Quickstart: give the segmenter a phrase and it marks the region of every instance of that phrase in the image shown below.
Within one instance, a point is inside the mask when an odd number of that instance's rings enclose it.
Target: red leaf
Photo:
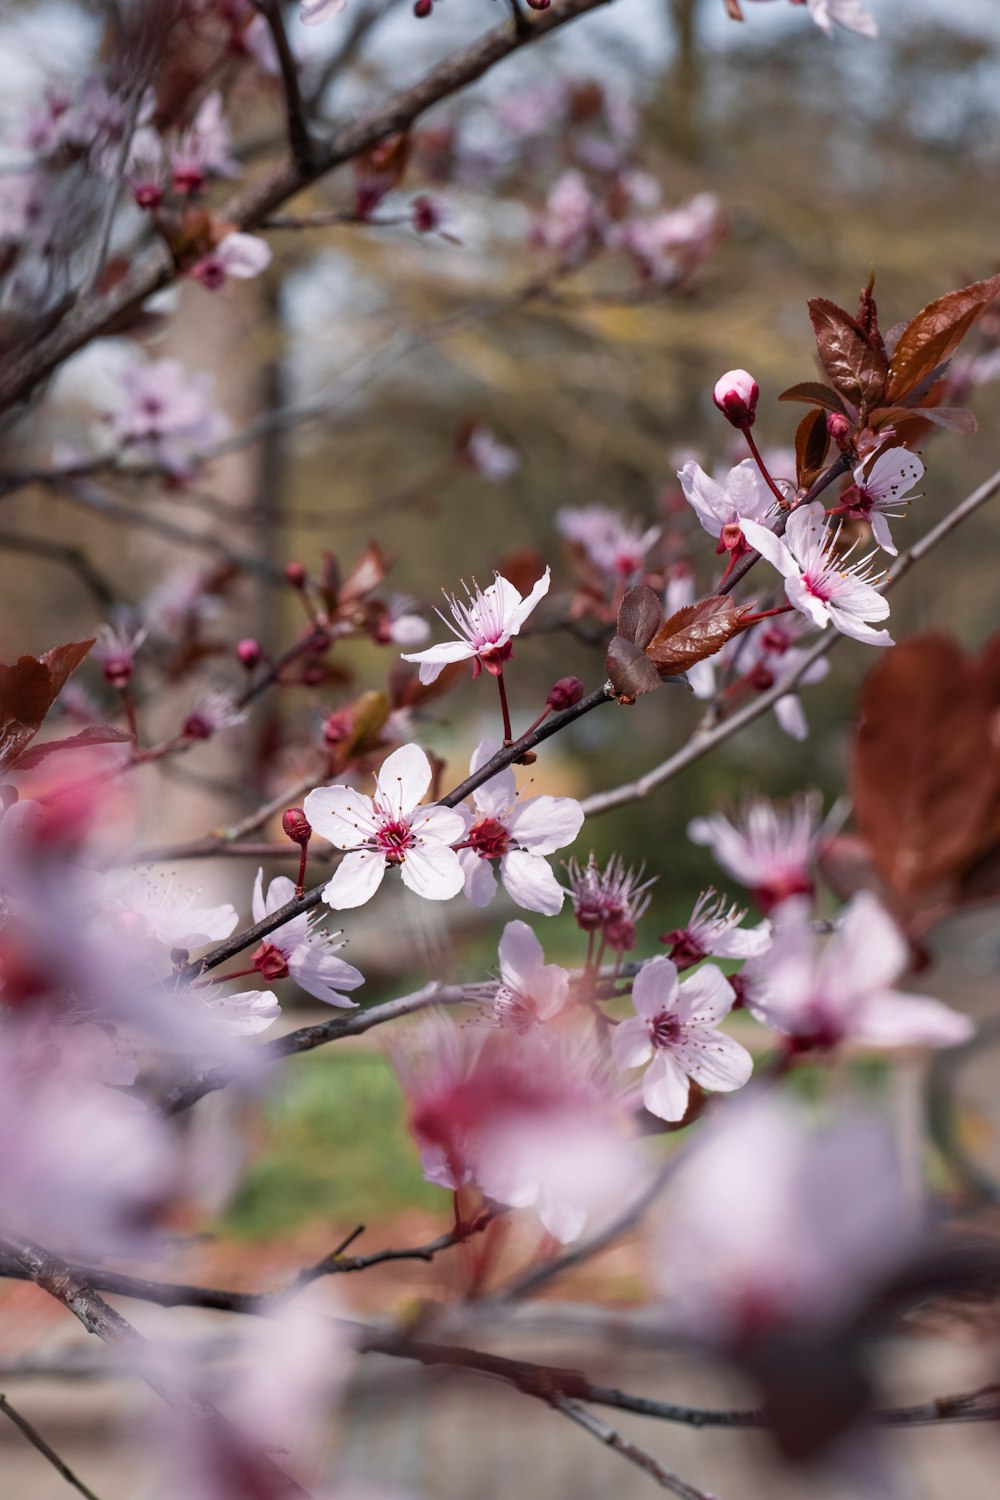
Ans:
[[[969,329],[1000,293],[1000,274],[938,298],[921,310],[904,329],[893,354],[888,387],[888,400],[896,403],[939,365],[950,358]]]
[[[86,728],[74,735],[60,740],[47,742],[27,749],[10,768],[20,770],[33,769],[52,754],[65,750],[72,750],[108,744],[131,742],[133,737],[129,732],[107,725],[95,725]]]
[[[621,635],[616,635],[609,645],[605,662],[606,670],[620,703],[633,704],[638,696],[659,689],[662,685],[661,676],[643,648]]]
[[[86,657],[94,643],[94,637],[84,641],[64,644],[51,649],[39,659],[23,655],[15,664],[0,664],[0,766],[10,766],[17,762],[39,729],[55,699],[70,675]]]
[[[843,399],[837,392],[819,382],[801,382],[794,385],[779,395],[779,401],[794,401],[819,406],[842,415],[848,415]]]
[[[652,640],[662,622],[662,609],[658,595],[648,586],[643,585],[630,588],[623,597],[618,611],[617,634],[644,650]]]
[[[748,606],[736,607],[729,596],[711,596],[679,610],[666,621],[649,645],[648,654],[661,677],[677,675],[696,663],[716,653],[730,639],[744,628],[742,616],[748,612]]]
[[[873,346],[861,328],[849,314],[826,299],[811,299],[808,304],[820,360],[835,388],[854,405],[870,407],[878,403],[884,393],[888,371],[888,362],[884,355]]]
[[[370,542],[349,573],[339,589],[337,597],[340,606],[362,599],[375,590],[382,582],[388,569],[384,555],[376,542]]]
[[[802,487],[808,486],[822,467],[830,444],[826,415],[822,409],[815,408],[804,416],[797,429],[795,441],[797,482]]]

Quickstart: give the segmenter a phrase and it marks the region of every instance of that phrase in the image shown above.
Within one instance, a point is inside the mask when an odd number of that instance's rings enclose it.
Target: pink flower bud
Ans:
[[[413,200],[411,206],[413,227],[419,233],[430,233],[439,228],[441,223],[441,209],[438,203],[431,197],[427,195],[420,195]]]
[[[530,9],[541,11],[548,9],[552,0],[525,0]]]
[[[287,808],[282,815],[282,828],[287,837],[293,842],[304,848],[312,836],[312,828],[302,808]]]
[[[308,575],[304,566],[298,562],[293,561],[288,563],[285,569],[285,575],[288,582],[294,589],[303,589],[306,583]]]
[[[260,662],[263,654],[260,645],[256,640],[247,638],[239,642],[236,648],[237,658],[248,671],[252,671]]]
[[[561,712],[580,702],[584,692],[584,685],[580,679],[574,676],[567,676],[558,680],[549,691],[546,701],[548,707],[555,712]]]
[[[413,7],[413,14],[418,18],[425,18],[431,14],[432,10],[432,0],[415,0]]]
[[[749,429],[754,423],[759,390],[757,383],[749,373],[740,368],[728,372],[716,383],[713,394],[714,403],[732,425],[741,430]]]
[[[840,447],[845,447],[849,442],[851,434],[851,423],[845,415],[836,412],[832,412],[827,415],[827,429],[832,440]]]

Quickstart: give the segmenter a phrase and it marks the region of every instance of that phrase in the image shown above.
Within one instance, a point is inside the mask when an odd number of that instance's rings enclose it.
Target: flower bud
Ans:
[[[301,590],[305,586],[308,576],[305,568],[301,563],[293,561],[288,563],[285,569],[285,576],[288,582],[293,588]]]
[[[432,0],[415,0],[413,7],[413,14],[418,18],[425,18],[431,14],[432,10]]]
[[[301,847],[305,847],[312,835],[312,828],[302,808],[294,807],[285,810],[282,816],[282,827],[284,832],[289,839]]]
[[[555,712],[561,712],[579,703],[584,693],[584,685],[580,679],[574,676],[568,676],[559,679],[550,689],[546,701],[548,708]]]
[[[849,444],[851,433],[851,424],[849,420],[843,413],[832,412],[827,415],[827,428],[832,441],[842,448]]]
[[[248,638],[239,642],[236,648],[237,658],[248,671],[252,671],[260,663],[263,654],[260,645],[256,640]]]
[[[713,399],[716,406],[733,426],[741,430],[747,430],[754,424],[759,388],[753,377],[746,370],[736,369],[726,373],[715,385]]]
[[[525,0],[530,9],[541,11],[548,9],[552,0]]]
[[[437,201],[428,195],[421,195],[414,199],[411,205],[413,227],[419,234],[431,233],[440,227],[442,217],[441,208]]]

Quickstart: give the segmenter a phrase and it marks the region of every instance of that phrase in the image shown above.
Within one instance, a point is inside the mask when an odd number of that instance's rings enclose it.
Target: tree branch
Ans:
[[[98,1496],[74,1473],[51,1446],[24,1416],[17,1411],[4,1395],[0,1393],[0,1409],[19,1429],[31,1444],[43,1455],[62,1478],[88,1500],[99,1500]]]

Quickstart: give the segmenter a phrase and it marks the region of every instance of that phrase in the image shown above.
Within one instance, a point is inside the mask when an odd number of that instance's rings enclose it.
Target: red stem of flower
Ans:
[[[742,618],[742,624],[749,626],[757,623],[762,620],[791,611],[793,606],[787,603],[763,612],[744,615]]]
[[[502,668],[496,675],[503,719],[505,745],[513,742],[510,714]]]
[[[128,687],[122,687],[120,691],[122,704],[126,717],[129,731],[133,737],[134,747],[138,749],[139,737],[137,717],[135,704]]]
[[[541,725],[553,710],[548,704],[537,719],[524,731],[524,735],[530,734]]]
[[[251,966],[215,976],[215,981],[220,983],[230,980],[249,976],[258,972],[252,964]]]
[[[301,899],[304,894],[305,888],[305,878],[308,854],[308,840],[301,844],[299,868],[295,894],[296,899]]]
[[[778,487],[767,469],[750,429],[745,427],[743,431],[752,456],[767,484],[778,500],[783,510],[787,508],[788,502],[787,498]]]

